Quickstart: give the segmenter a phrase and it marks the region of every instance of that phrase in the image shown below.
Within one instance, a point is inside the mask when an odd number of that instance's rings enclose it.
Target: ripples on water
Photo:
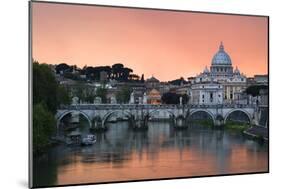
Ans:
[[[61,185],[70,184],[91,183],[115,181],[183,177],[238,173],[263,172],[268,171],[268,147],[266,144],[262,145],[254,141],[246,139],[239,133],[220,130],[214,130],[200,126],[192,126],[188,130],[176,131],[165,122],[151,122],[148,131],[133,131],[128,128],[127,122],[119,122],[114,124],[110,124],[109,130],[105,133],[97,133],[97,141],[93,146],[83,147],[69,147],[62,145],[52,149],[34,163],[34,182],[35,186]]]

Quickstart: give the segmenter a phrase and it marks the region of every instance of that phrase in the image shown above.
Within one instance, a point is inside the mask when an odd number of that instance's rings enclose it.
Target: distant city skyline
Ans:
[[[161,11],[139,9],[130,9],[111,7],[103,7],[40,3],[34,2],[33,7],[32,33],[33,37],[33,58],[38,61],[53,64],[65,63],[79,67],[88,66],[110,66],[116,63],[121,63],[130,68],[138,75],[144,74],[146,79],[153,76],[162,81],[177,79],[181,76],[185,78],[195,76],[201,72],[206,66],[210,67],[213,56],[218,50],[221,41],[223,42],[226,52],[230,55],[233,67],[238,66],[241,72],[250,77],[257,74],[268,74],[268,36],[267,17],[261,17],[199,13],[187,12]]]

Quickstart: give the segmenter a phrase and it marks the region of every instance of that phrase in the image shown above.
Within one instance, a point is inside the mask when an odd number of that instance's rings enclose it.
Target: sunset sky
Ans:
[[[144,73],[146,79],[153,75],[161,81],[166,81],[182,77],[186,78],[202,72],[205,66],[210,66],[213,55],[218,51],[219,44],[222,40],[226,51],[230,55],[234,69],[237,65],[241,72],[249,76],[267,73],[268,30],[266,17],[239,16],[183,12],[163,11],[136,9],[74,5],[40,3],[33,2],[32,6],[33,58],[38,61],[53,64],[58,64],[64,62],[71,65],[75,64],[80,67],[86,66],[110,66],[116,63],[122,63],[127,67],[133,69],[135,73],[140,75]]]

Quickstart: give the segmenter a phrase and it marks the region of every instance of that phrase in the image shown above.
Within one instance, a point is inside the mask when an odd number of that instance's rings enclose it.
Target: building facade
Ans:
[[[147,95],[147,102],[148,104],[152,104],[156,105],[157,104],[161,104],[161,95],[159,91],[155,89],[152,89]]]
[[[232,62],[230,56],[225,52],[223,44],[221,42],[218,52],[213,56],[211,64],[210,69],[206,66],[203,72],[194,77],[188,78],[191,83],[191,89],[187,91],[191,98],[190,103],[197,103],[201,104],[204,102],[205,104],[222,103],[226,104],[235,102],[241,98],[243,92],[247,86],[247,79],[245,75],[241,73],[237,67],[233,70]]]
[[[199,82],[201,83],[196,83],[191,86],[192,95],[191,96],[190,103],[193,104],[198,104],[202,105],[207,104],[207,105],[216,104],[222,104],[223,102],[223,89],[222,85],[217,82]]]

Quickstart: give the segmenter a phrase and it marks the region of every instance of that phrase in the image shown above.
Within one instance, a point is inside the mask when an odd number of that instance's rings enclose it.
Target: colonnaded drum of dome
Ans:
[[[58,186],[80,184],[191,177],[251,173],[268,173],[269,84],[268,77],[268,31],[268,17],[262,17],[160,10],[125,8],[32,2],[32,39],[33,109],[32,140],[33,144],[32,187]]]

